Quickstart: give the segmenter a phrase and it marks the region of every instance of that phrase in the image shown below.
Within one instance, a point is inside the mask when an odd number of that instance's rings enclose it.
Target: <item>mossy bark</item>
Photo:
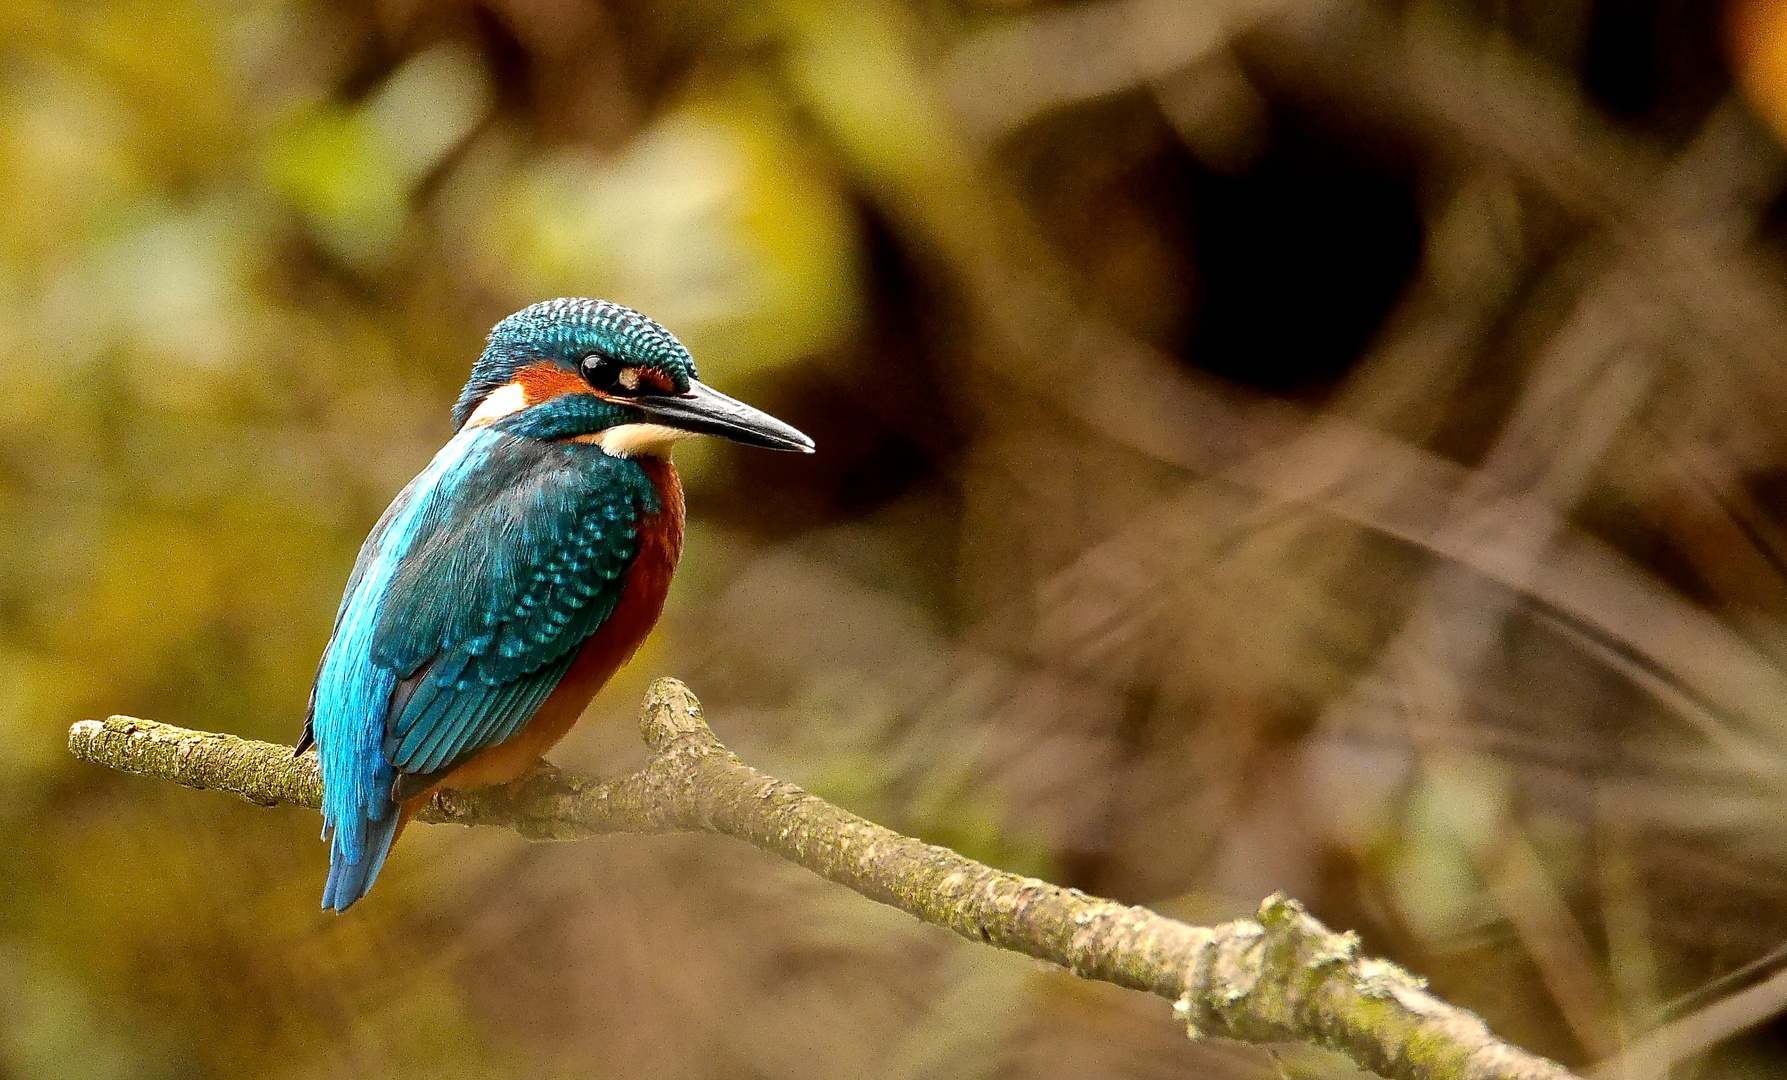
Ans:
[[[1194,1037],[1209,1034],[1256,1042],[1304,1041],[1336,1050],[1392,1080],[1569,1080],[1570,1074],[1557,1065],[1496,1040],[1479,1018],[1428,995],[1420,981],[1392,964],[1359,956],[1356,936],[1328,931],[1293,900],[1277,895],[1264,902],[1259,917],[1206,928],[994,868],[874,824],[746,765],[723,746],[703,719],[699,702],[682,682],[661,678],[646,695],[640,728],[652,755],[643,769],[614,781],[598,781],[546,767],[507,787],[438,793],[418,817],[423,821],[506,827],[534,840],[573,840],[611,833],[713,832],[735,837],[878,901],[974,940],[1050,961],[1083,977],[1150,992],[1172,1001]],[[120,770],[228,792],[260,805],[319,806],[322,788],[313,755],[294,756],[288,747],[118,716],[75,724],[69,745],[76,757]]]

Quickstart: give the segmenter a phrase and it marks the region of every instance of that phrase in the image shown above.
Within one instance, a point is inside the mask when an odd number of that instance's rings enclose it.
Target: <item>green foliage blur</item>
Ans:
[[[450,435],[449,407],[492,322],[540,298],[589,294],[637,306],[680,335],[708,381],[813,433],[810,460],[695,442],[678,449],[692,521],[667,620],[555,756],[561,766],[614,774],[638,760],[632,713],[650,677],[683,676],[744,758],[883,822],[993,863],[1205,922],[1241,915],[1282,887],[1532,1048],[1585,1068],[1716,997],[1761,980],[1715,981],[1787,939],[1787,560],[1783,172],[1767,131],[1787,81],[1787,29],[1762,0],[1732,9],[1598,0],[1383,3],[968,0],[616,4],[590,0],[15,0],[0,7],[0,922],[0,1080],[280,1077],[1088,1077],[1349,1075],[1334,1059],[1186,1041],[1161,1004],[954,940],[736,845],[694,836],[532,847],[508,834],[412,829],[371,897],[340,918],[317,910],[327,857],[314,813],[263,809],[74,763],[64,748],[69,723],[116,712],[289,743],[356,549],[384,505]],[[1720,1033],[1680,1076],[1776,1076],[1787,1051],[1780,1022]]]

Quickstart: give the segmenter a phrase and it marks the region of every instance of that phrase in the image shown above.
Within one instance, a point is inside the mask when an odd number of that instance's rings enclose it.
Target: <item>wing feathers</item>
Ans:
[[[359,864],[371,824],[395,813],[392,791],[414,787],[402,774],[423,777],[447,771],[468,757],[517,733],[557,686],[584,641],[601,625],[618,602],[638,546],[637,522],[660,508],[653,482],[635,461],[610,457],[593,445],[546,442],[479,427],[462,431],[393,503],[361,551],[314,692],[313,730],[322,746],[326,824],[337,838],[335,856]]]
[[[481,463],[440,500],[392,579],[373,644],[373,661],[419,679],[412,695],[387,718],[385,748],[390,764],[405,772],[433,773],[513,735],[553,690],[582,643],[612,611],[624,586],[625,571],[637,551],[636,524],[641,515],[658,509],[655,489],[636,463],[606,456],[592,447],[500,436]]]

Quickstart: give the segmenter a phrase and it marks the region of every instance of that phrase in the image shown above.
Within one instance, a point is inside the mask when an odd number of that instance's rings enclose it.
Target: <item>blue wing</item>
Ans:
[[[332,839],[331,872],[324,907],[345,908],[371,887],[394,835],[399,778],[437,776],[471,755],[515,735],[557,685],[584,640],[599,627],[616,605],[637,546],[636,522],[658,508],[655,490],[639,466],[586,445],[524,438],[483,427],[461,431],[394,502],[362,549],[317,679],[312,720],[323,775],[325,835]]]

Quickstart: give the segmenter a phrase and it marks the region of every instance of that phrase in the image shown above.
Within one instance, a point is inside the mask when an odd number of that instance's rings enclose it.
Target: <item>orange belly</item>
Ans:
[[[642,457],[637,460],[654,483],[661,505],[660,512],[641,520],[638,529],[639,549],[628,571],[620,600],[605,621],[583,644],[563,679],[522,729],[507,740],[477,753],[429,788],[404,802],[400,822],[405,824],[437,788],[466,788],[509,782],[525,774],[569,732],[597,692],[635,653],[659,618],[682,545],[684,505],[680,480],[668,459]]]

